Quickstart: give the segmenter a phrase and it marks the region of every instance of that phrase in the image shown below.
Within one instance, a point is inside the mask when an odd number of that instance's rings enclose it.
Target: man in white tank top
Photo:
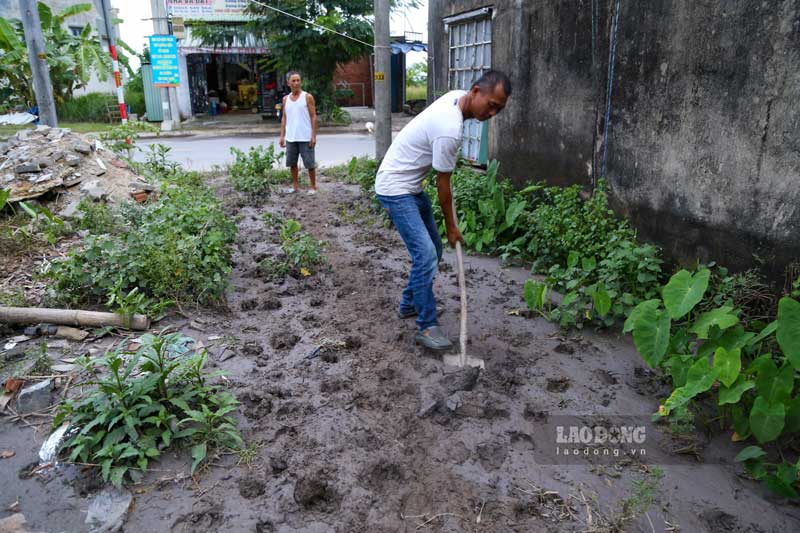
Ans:
[[[301,86],[302,81],[299,72],[290,72],[288,78],[291,93],[283,98],[280,144],[281,148],[286,148],[286,166],[291,169],[293,184],[292,192],[299,192],[298,163],[298,156],[302,157],[303,163],[309,174],[310,186],[308,194],[316,194],[316,172],[315,151],[317,128],[317,117],[314,98],[311,94],[302,91]]]

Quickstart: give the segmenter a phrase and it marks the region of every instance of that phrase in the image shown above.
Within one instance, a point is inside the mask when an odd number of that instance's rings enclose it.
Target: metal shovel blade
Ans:
[[[451,354],[442,356],[444,365],[453,366],[462,368],[466,366],[485,369],[485,363],[483,359],[470,356],[463,357],[460,353],[456,355]]]

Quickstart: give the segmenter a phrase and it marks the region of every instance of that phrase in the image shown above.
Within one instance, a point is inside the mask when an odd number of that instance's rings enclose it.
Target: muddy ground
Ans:
[[[224,370],[242,405],[237,416],[252,455],[222,455],[196,477],[189,477],[188,451],[167,456],[137,485],[128,486],[135,498],[123,530],[141,532],[196,531],[370,531],[634,531],[783,532],[800,530],[800,508],[772,497],[732,460],[740,448],[726,435],[677,440],[648,422],[666,389],[644,366],[629,339],[591,332],[567,333],[543,319],[520,312],[526,270],[501,267],[495,259],[468,257],[471,353],[485,358],[486,369],[478,375],[455,374],[436,357],[414,347],[414,320],[400,320],[394,313],[410,262],[397,234],[370,213],[355,187],[323,180],[319,195],[277,195],[251,203],[217,182],[240,229],[227,311],[199,311],[161,321],[159,328],[172,324],[209,347],[212,366]],[[16,451],[16,456],[0,460],[0,519],[16,501],[33,531],[84,531],[87,506],[100,483],[73,465],[27,477],[48,427],[32,417],[24,423],[0,421],[0,449]],[[574,420],[597,421],[596,415],[623,416],[647,425],[646,456],[571,460],[572,464],[556,464],[544,453],[554,445],[553,422]],[[307,278],[268,282],[261,277],[255,264],[277,250],[277,232],[262,222],[265,211],[299,220],[305,229],[326,242],[327,267]],[[453,253],[447,253],[434,290],[445,310],[440,322],[454,340],[458,334],[458,293]],[[119,338],[107,337],[90,345],[71,343],[66,352],[102,349]]]

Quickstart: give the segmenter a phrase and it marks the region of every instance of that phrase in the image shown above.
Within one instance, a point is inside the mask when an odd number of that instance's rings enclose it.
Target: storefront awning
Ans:
[[[185,38],[179,41],[179,51],[180,55],[196,54],[200,53],[234,55],[236,54],[247,55],[261,55],[266,54],[270,51],[264,40],[245,30],[244,27],[230,36],[230,41],[223,46],[210,46],[197,37],[192,35],[191,26],[187,24]]]
[[[403,42],[401,43],[391,43],[391,53],[396,55],[401,53],[406,54],[412,51],[427,51],[427,45],[422,43],[407,43]]]

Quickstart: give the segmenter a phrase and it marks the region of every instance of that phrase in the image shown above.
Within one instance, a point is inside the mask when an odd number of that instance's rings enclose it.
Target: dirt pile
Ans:
[[[0,144],[0,188],[10,190],[9,202],[13,202],[40,197],[51,191],[77,197],[90,197],[94,199],[119,201],[129,196],[131,190],[141,189],[141,184],[136,183],[137,177],[130,169],[126,163],[104,147],[101,141],[72,132],[68,129],[54,128],[42,125],[33,130],[22,130],[6,142]]]

